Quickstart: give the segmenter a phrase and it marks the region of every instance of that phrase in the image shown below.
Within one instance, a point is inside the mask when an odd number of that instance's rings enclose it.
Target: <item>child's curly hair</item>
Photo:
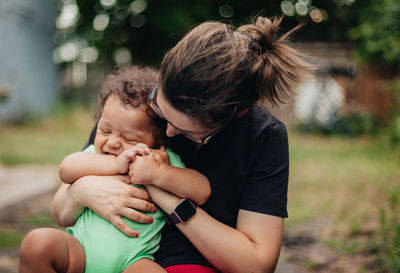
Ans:
[[[156,140],[156,146],[164,145],[166,137],[165,136],[166,122],[157,116],[147,104],[147,99],[153,89],[158,81],[158,71],[154,68],[135,65],[131,65],[129,66],[121,67],[106,77],[102,85],[101,91],[97,103],[95,113],[95,121],[99,120],[103,111],[104,106],[107,100],[111,95],[115,95],[119,97],[122,103],[126,105],[126,107],[138,108],[142,105],[146,105],[146,113],[151,117],[158,131],[154,133]]]

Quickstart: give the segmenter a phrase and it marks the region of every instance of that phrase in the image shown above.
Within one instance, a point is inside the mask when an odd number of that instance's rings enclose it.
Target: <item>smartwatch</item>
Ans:
[[[197,211],[197,204],[189,199],[181,199],[180,201],[175,207],[172,213],[168,215],[170,221],[175,225],[181,223],[185,224],[185,223],[189,222],[196,213]]]

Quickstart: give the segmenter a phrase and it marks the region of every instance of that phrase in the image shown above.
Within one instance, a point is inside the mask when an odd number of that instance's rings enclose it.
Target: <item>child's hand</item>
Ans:
[[[124,174],[128,172],[130,163],[136,160],[135,159],[137,155],[144,156],[151,154],[151,150],[146,144],[140,143],[133,147],[124,151],[116,157],[116,161],[118,169],[119,174]]]
[[[157,161],[157,162],[161,164],[165,164],[170,165],[169,157],[165,150],[165,146],[161,146],[160,149],[156,150],[152,150],[152,153],[154,157]]]
[[[158,176],[160,167],[161,165],[156,158],[155,154],[151,154],[147,156],[136,156],[135,160],[130,164],[129,169],[129,174],[130,180],[132,184],[149,185],[154,183]]]

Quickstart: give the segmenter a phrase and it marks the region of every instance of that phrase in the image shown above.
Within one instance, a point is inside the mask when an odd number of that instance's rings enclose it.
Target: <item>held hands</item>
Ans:
[[[161,146],[159,150],[152,150],[153,155],[156,160],[161,164],[165,164],[170,165],[169,157],[165,150],[165,147],[163,146]]]
[[[134,161],[130,164],[129,169],[129,175],[131,183],[133,184],[152,185],[150,184],[156,185],[157,180],[161,174],[160,170],[162,165],[166,164],[166,166],[170,164],[168,155],[165,151],[165,149],[163,146],[158,150],[151,150],[151,152],[145,155],[137,156]]]
[[[140,143],[133,147],[124,151],[116,157],[116,164],[117,162],[118,172],[121,174],[125,174],[128,172],[130,164],[135,161],[137,155],[144,156],[149,155],[152,151],[146,144]]]
[[[158,150],[153,150],[149,148],[146,144],[140,143],[133,147],[126,150],[116,157],[116,161],[119,174],[126,174],[129,170],[130,183],[135,184],[140,184],[145,185],[154,184],[158,177],[160,173],[159,168],[160,170],[161,165],[165,164],[169,165],[170,164],[168,155],[165,150],[164,145]]]

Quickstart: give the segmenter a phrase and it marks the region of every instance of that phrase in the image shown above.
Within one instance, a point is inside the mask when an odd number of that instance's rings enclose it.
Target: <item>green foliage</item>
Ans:
[[[400,143],[400,114],[396,114],[394,118],[392,124],[391,129],[390,127],[391,133],[391,139],[392,143],[396,144]]]
[[[381,263],[386,272],[392,272],[396,273],[400,272],[400,221],[399,217],[400,213],[400,204],[398,199],[400,192],[400,186],[392,192],[391,196],[388,209],[381,209],[380,220],[380,228],[381,242],[378,246],[380,251],[379,254],[380,263]]]
[[[223,17],[219,12],[221,5],[227,4],[226,1],[173,1],[119,0],[110,6],[104,6],[97,0],[89,0],[85,1],[76,1],[79,8],[80,15],[76,25],[59,33],[57,43],[61,44],[66,41],[76,41],[97,48],[101,54],[99,60],[108,63],[113,63],[113,56],[118,48],[127,48],[132,55],[132,59],[138,62],[159,65],[166,50],[172,47],[193,26],[207,20],[228,20],[236,23],[248,20],[252,15],[262,12],[269,16],[281,14],[279,1],[266,2],[259,0],[248,2],[234,0],[229,2],[229,7],[233,9],[233,16]],[[94,20],[98,14],[106,15],[109,19],[108,25],[105,29],[99,30],[94,29]],[[138,10],[132,10],[132,5],[135,2],[143,7]],[[63,4],[74,2],[63,0],[60,4],[60,10]]]
[[[370,135],[374,135],[378,133],[380,125],[376,118],[372,114],[368,113],[355,112],[351,112],[343,115],[328,125],[321,124],[317,122],[309,123],[302,123],[297,126],[298,130],[302,132],[310,133],[314,133],[328,135],[340,135],[351,136]]]
[[[252,18],[258,15],[269,16],[279,16],[283,14],[281,6],[283,2],[291,3],[293,9],[297,4],[306,5],[307,9],[305,14],[293,12],[293,16],[288,16],[283,24],[284,29],[292,28],[300,22],[308,24],[298,34],[301,40],[343,41],[348,40],[345,30],[358,25],[359,15],[372,0],[336,0],[322,0],[315,2],[308,0],[262,1],[264,0],[244,1],[240,0],[192,1],[178,0],[174,1],[128,0],[108,1],[88,0],[84,1],[64,0],[59,0],[59,9],[61,14],[64,5],[77,5],[80,13],[74,23],[67,27],[59,28],[59,32],[56,36],[56,44],[61,45],[68,41],[76,42],[81,51],[85,47],[93,47],[97,49],[100,55],[98,61],[104,63],[113,63],[113,56],[119,48],[126,48],[132,55],[132,61],[150,64],[159,65],[165,52],[176,44],[189,29],[202,22],[210,20],[224,21],[238,25],[249,22]],[[94,22],[97,15],[105,15],[107,22],[105,29],[95,29]],[[324,12],[324,19],[318,23],[312,20],[311,11],[316,9]],[[142,8],[138,10],[132,9],[132,3],[139,4]],[[104,2],[112,3],[108,7]]]
[[[364,59],[378,63],[400,67],[400,1],[396,0],[383,0],[379,1],[372,1],[368,7],[366,7],[361,14],[359,26],[352,28],[349,33],[351,38],[358,44],[358,51],[360,56]]]
[[[394,81],[394,93],[395,91],[393,105],[394,113],[392,121],[389,129],[392,143],[396,145],[400,144],[400,79],[398,79]]]
[[[379,128],[379,124],[375,117],[371,114],[367,113],[359,113],[355,112],[353,113],[349,113],[343,116],[333,123],[332,127],[330,128],[330,132],[335,134],[339,134],[353,136],[363,135],[367,134],[372,135],[377,133]]]

